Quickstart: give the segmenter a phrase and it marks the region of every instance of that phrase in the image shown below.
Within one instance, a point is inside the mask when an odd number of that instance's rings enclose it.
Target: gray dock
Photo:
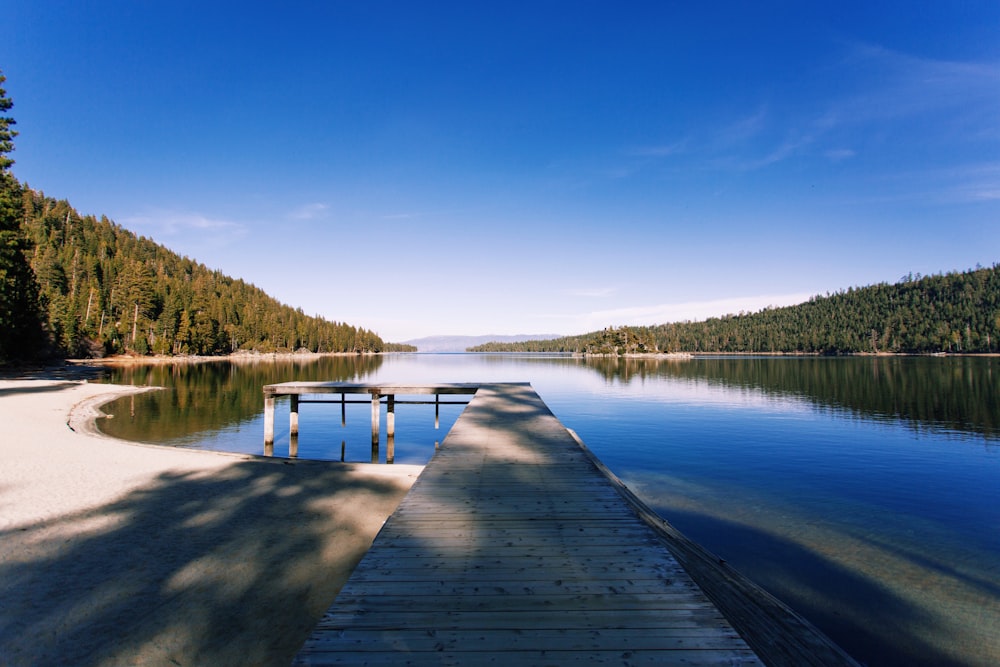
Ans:
[[[528,384],[481,385],[412,489],[386,524],[296,658],[296,665],[481,665],[682,664],[705,665],[754,665],[765,664],[668,549],[664,534],[614,478],[558,420]],[[829,655],[841,656],[820,637],[823,653],[800,664],[830,664]],[[297,391],[292,384],[265,387],[270,396]],[[773,631],[763,640],[765,648],[775,640]],[[373,396],[388,392],[373,386],[368,389]],[[327,382],[322,391],[333,393],[337,386]]]

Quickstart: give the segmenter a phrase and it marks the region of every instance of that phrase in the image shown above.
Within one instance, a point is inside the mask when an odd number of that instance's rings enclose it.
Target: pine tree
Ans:
[[[10,158],[6,156],[14,150],[13,138],[19,133],[11,128],[17,122],[11,117],[4,115],[0,117],[0,174],[7,174],[14,161]],[[12,108],[13,104],[11,99],[7,97],[5,89],[2,87],[6,79],[5,75],[0,70],[0,114],[4,114]]]
[[[13,140],[17,133],[11,126],[15,124],[14,118],[0,114],[0,362],[25,361],[39,356],[45,348],[38,285],[25,254],[29,247],[20,230],[23,195],[21,186],[9,172],[13,160],[6,156],[14,149]],[[4,114],[11,109],[12,103],[2,85],[6,79],[0,71],[0,113]]]

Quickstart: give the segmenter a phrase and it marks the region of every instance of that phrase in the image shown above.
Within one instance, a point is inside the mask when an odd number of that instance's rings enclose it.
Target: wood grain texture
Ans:
[[[662,539],[637,513],[528,384],[482,385],[410,492],[376,538],[373,545],[297,657],[295,664],[530,665],[648,664],[753,665],[764,664],[664,546]]]

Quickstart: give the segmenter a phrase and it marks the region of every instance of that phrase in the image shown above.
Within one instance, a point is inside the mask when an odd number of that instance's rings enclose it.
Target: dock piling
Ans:
[[[373,392],[371,401],[372,409],[372,443],[373,449],[377,450],[379,440],[380,418],[380,401],[381,395],[377,392]]]
[[[264,441],[265,447],[269,446],[273,447],[274,439],[274,421],[275,399],[274,395],[265,395],[264,424]]]
[[[346,394],[369,394],[372,413],[372,462],[377,463],[379,458],[380,416],[382,396],[386,398],[387,412],[387,462],[394,460],[395,408],[397,404],[431,404],[431,400],[414,400],[404,398],[409,394],[423,395],[434,394],[435,416],[435,428],[440,428],[440,404],[464,404],[469,401],[442,401],[439,394],[456,395],[470,395],[475,393],[479,385],[468,383],[449,383],[437,385],[375,385],[329,382],[290,382],[264,386],[265,405],[264,424],[265,455],[272,455],[275,435],[274,415],[275,401],[278,396],[289,396],[290,457],[297,457],[300,407],[302,403],[341,403],[341,426],[346,427],[346,403],[366,403],[368,400],[347,400]],[[331,400],[314,397],[326,394],[339,394],[341,398]],[[403,396],[404,400],[396,400],[397,394]]]
[[[387,425],[386,430],[387,434],[386,453],[386,463],[392,463],[394,460],[394,447],[395,425],[395,395],[390,393],[387,397]]]
[[[387,400],[388,461],[392,461],[395,404],[432,403],[406,399],[411,394],[435,395],[436,417],[441,393],[475,395],[420,475],[420,479],[387,522],[292,664],[343,664],[364,661],[391,665],[404,659],[419,664],[539,663],[566,665],[629,662],[858,667],[854,661],[792,611],[726,567],[713,572],[699,563],[717,563],[715,556],[686,545],[688,541],[646,507],[556,418],[528,383],[411,385],[296,382],[265,386],[265,449],[273,449],[275,396],[305,394],[369,394],[372,411],[372,460],[377,463],[381,396]],[[336,403],[325,400],[305,399],[292,403]]]

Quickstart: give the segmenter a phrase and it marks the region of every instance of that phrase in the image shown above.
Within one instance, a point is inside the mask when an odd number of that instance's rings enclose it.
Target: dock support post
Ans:
[[[434,427],[437,431],[439,428],[439,418],[440,398],[440,394],[435,394],[435,423]]]
[[[395,429],[394,402],[394,395],[387,395],[387,437],[394,437]]]
[[[264,418],[264,439],[265,449],[268,445],[273,446],[274,440],[274,421],[275,399],[273,395],[265,395]]]
[[[290,435],[297,436],[299,432],[299,395],[293,393],[290,397]]]
[[[394,403],[394,395],[391,394],[387,396],[387,442],[386,463],[392,463],[394,459],[394,442],[395,426]]]
[[[341,418],[342,416],[341,426],[344,427],[346,426],[346,403],[345,394],[341,392]]]
[[[373,462],[377,463],[379,439],[380,405],[380,394],[376,392],[372,394],[372,446]]]

